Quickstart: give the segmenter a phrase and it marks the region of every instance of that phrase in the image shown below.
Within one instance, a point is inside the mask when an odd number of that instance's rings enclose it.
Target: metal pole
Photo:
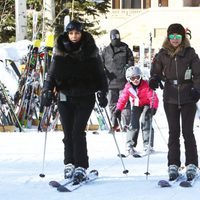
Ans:
[[[43,154],[42,170],[42,173],[39,174],[40,177],[43,178],[45,177],[44,170],[45,161],[46,151],[47,138],[48,128],[50,121],[49,115],[51,115],[51,105],[50,107],[46,107],[47,111],[46,109],[47,114],[46,118],[47,116],[47,127],[45,133],[44,147]]]
[[[118,152],[120,158],[123,168],[123,173],[126,174],[129,172],[125,167],[121,154],[117,141],[115,136],[115,132],[113,128],[110,120],[107,112],[106,108],[104,108],[106,115],[107,118],[109,123],[110,129],[114,139]]]
[[[147,161],[147,171],[145,172],[146,176],[146,179],[148,179],[148,175],[150,175],[149,171],[149,167],[150,153],[150,146],[152,135],[152,120],[153,116],[151,111],[150,124],[150,129],[149,142],[148,146]],[[152,112],[153,109],[154,103],[155,98],[154,100],[155,96],[155,92],[153,89],[152,102],[150,106]]]

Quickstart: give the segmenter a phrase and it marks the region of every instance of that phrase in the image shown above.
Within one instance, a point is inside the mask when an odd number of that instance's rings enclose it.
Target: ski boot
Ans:
[[[143,149],[144,153],[145,154],[151,153],[150,154],[154,152],[154,150],[152,146],[146,145],[145,145]],[[149,151],[149,152],[148,153],[148,151]]]
[[[128,149],[128,153],[131,155],[135,154],[136,152],[136,151],[133,146],[134,145],[129,145]]]
[[[197,168],[194,164],[191,164],[187,165],[186,169],[186,173],[187,181],[190,181],[194,179],[197,173]]]
[[[169,181],[172,181],[178,178],[179,174],[178,169],[180,168],[176,165],[171,165],[168,167]]]
[[[65,179],[69,179],[72,178],[74,173],[75,167],[73,164],[69,163],[70,164],[65,165],[64,173],[64,177]]]
[[[73,185],[76,185],[86,180],[87,176],[86,169],[82,167],[78,167],[76,168],[75,169],[74,174]]]
[[[141,157],[138,152],[134,149],[133,145],[129,145],[128,150],[129,155],[131,155],[136,158]]]

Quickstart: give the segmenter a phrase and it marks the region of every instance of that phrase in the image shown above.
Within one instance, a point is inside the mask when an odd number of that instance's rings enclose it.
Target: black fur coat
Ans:
[[[82,32],[81,41],[75,44],[71,43],[66,33],[60,35],[57,40],[55,48],[54,54],[50,68],[48,71],[47,79],[44,88],[52,90],[56,86],[57,91],[61,91],[69,96],[82,96],[86,95],[93,94],[98,91],[107,92],[107,82],[102,63],[99,54],[98,49],[92,36],[92,35],[86,32]]]

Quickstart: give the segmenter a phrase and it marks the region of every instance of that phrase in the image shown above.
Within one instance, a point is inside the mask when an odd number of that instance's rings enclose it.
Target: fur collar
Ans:
[[[169,41],[167,37],[165,40],[166,41],[164,41],[162,46],[167,52],[170,56],[171,57],[173,57],[178,54],[182,54],[184,53],[184,49],[188,47],[190,47],[190,43],[188,39],[186,38],[184,39],[180,45],[176,48],[173,47]]]
[[[61,34],[57,39],[57,41],[54,50],[54,54],[63,56],[68,55],[72,57],[76,57],[82,59],[86,59],[91,57],[95,57],[98,51],[98,49],[96,45],[93,37],[90,33],[82,31],[82,37],[78,48],[74,49],[73,48],[71,44],[70,46],[70,42],[68,37],[66,33]],[[67,45],[67,49],[66,46],[64,44],[65,42]]]

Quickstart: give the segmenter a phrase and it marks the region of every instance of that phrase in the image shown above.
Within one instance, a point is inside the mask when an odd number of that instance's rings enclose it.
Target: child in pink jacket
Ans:
[[[131,66],[126,71],[126,76],[127,82],[119,98],[114,115],[115,117],[114,129],[118,127],[118,123],[117,119],[121,120],[121,112],[124,108],[129,99],[131,103],[131,122],[128,129],[127,134],[127,144],[128,150],[131,155],[134,155],[136,152],[134,148],[136,147],[140,126],[140,116],[141,118],[141,127],[143,139],[143,143],[144,151],[147,151],[149,147],[151,152],[153,150],[154,132],[153,126],[149,124],[152,122],[152,115],[155,115],[156,111],[158,107],[158,98],[155,92],[149,86],[148,81],[142,79],[142,74],[140,68],[136,66]],[[150,133],[152,134],[151,137],[150,145],[149,144]],[[153,129],[150,131],[150,127]]]

